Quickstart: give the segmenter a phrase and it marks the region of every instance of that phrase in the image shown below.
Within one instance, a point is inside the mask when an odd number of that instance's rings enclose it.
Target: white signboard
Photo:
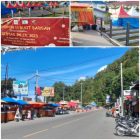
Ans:
[[[13,86],[14,94],[18,96],[19,95],[26,95],[27,97],[28,93],[28,85],[27,81],[13,81]]]
[[[124,90],[124,96],[128,96],[131,95],[131,90]]]

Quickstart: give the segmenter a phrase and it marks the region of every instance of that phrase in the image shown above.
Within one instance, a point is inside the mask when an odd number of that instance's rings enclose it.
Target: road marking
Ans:
[[[53,128],[57,128],[63,126],[67,124],[70,124],[71,123],[79,120],[82,119],[81,117],[80,119],[78,119],[71,121],[58,125],[51,127]]]
[[[81,120],[82,119],[87,117],[88,116],[84,117],[86,116],[82,117],[78,119],[67,122],[65,122],[65,123],[54,126],[50,127],[53,128],[58,128],[71,123],[77,121]],[[39,133],[43,132],[48,130],[49,129],[46,129],[32,133],[29,134],[22,137],[26,138]]]
[[[22,137],[26,138],[39,133],[43,132],[48,130],[49,129],[46,129],[32,133],[29,134]]]

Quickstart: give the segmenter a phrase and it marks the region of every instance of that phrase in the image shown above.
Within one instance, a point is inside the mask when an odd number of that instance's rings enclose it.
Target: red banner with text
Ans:
[[[3,45],[22,46],[41,46],[39,47],[46,46],[69,46],[69,18],[15,18],[17,17],[5,20],[4,19],[1,28],[1,44]]]

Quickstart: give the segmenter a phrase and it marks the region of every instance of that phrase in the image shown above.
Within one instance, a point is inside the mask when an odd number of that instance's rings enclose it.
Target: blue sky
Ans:
[[[39,48],[41,49],[31,50],[27,50],[10,52],[1,55],[1,64],[2,62],[1,68],[2,72],[1,76],[3,80],[4,79],[5,69],[7,63],[9,67],[9,77],[15,78],[18,80],[26,80],[30,78],[35,75],[36,70],[38,70],[40,76],[39,81],[39,86],[51,86],[57,81],[62,81],[66,83],[64,84],[70,85],[72,84],[81,77],[94,77],[98,70],[103,67],[111,63],[121,57],[130,48]],[[31,97],[34,93],[35,79],[33,79],[29,81],[29,94]]]

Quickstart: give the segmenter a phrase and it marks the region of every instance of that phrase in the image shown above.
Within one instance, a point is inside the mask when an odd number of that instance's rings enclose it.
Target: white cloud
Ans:
[[[100,69],[99,68],[97,72],[99,72],[107,68],[107,65],[102,66]]]
[[[83,80],[85,80],[87,78],[83,76],[79,78],[78,81]]]
[[[60,70],[52,72],[41,72],[40,75],[43,76],[47,76],[60,75],[74,72],[80,70],[88,68],[93,67],[97,65],[97,63],[91,63],[93,64],[89,64],[77,67],[72,67],[74,68],[64,70]]]

